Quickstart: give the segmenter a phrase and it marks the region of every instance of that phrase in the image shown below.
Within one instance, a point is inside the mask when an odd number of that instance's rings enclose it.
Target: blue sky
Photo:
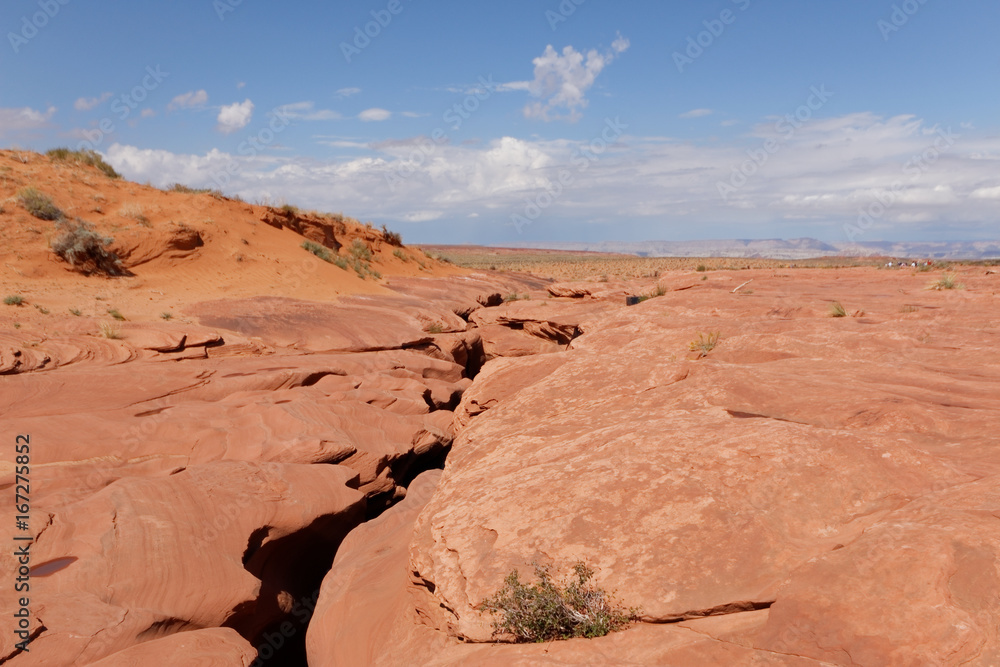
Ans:
[[[0,145],[38,150],[59,146],[93,146],[133,181],[217,187],[255,202],[286,203],[348,214],[401,230],[406,241],[503,243],[540,241],[811,237],[831,241],[997,239],[1000,204],[1000,41],[1000,6],[993,0],[794,2],[790,0],[635,1],[569,0],[488,2],[385,0],[345,3],[273,3],[255,0],[84,3],[80,0],[7,0],[0,9]]]

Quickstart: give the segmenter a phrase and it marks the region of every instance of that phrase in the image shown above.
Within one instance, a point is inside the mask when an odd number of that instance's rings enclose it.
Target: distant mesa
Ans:
[[[516,243],[512,247],[583,252],[596,252],[628,254],[644,257],[716,257],[797,260],[834,256],[857,257],[897,257],[939,259],[959,259],[978,260],[1000,258],[1000,240],[986,241],[914,242],[875,242],[829,243],[811,238],[791,239],[741,239],[719,240],[622,242],[610,241],[588,243],[578,242]]]

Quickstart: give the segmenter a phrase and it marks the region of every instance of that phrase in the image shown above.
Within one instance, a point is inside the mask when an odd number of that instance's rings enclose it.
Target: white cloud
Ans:
[[[713,113],[713,110],[705,108],[697,108],[681,114],[678,117],[682,119],[689,119],[698,118],[710,115]]]
[[[1000,200],[1000,186],[994,186],[996,187],[980,188],[974,191],[971,196],[978,199],[993,199]]]
[[[29,107],[15,108],[0,108],[0,136],[4,137],[17,135],[24,132],[40,129],[47,127],[51,118],[56,113],[56,107],[50,106],[45,112],[38,111]]]
[[[429,116],[430,114],[425,113],[421,113],[409,111],[405,111],[400,114],[407,118],[420,118]]]
[[[168,105],[168,111],[185,108],[194,108],[204,106],[208,100],[208,94],[204,89],[196,91],[190,91],[174,97]]]
[[[392,116],[392,112],[379,108],[372,108],[361,112],[358,116],[359,119],[366,122],[376,122],[388,120]]]
[[[262,154],[250,159],[213,151],[200,157],[114,145],[109,151],[109,161],[130,179],[164,186],[174,181],[202,187],[214,186],[210,178],[234,161],[241,167],[226,190],[252,201],[267,195],[317,209],[336,210],[381,222],[433,220],[480,225],[486,234],[509,233],[509,240],[521,239],[510,225],[511,214],[524,212],[525,203],[558,190],[534,225],[545,226],[553,238],[578,234],[573,228],[590,223],[637,225],[631,233],[654,236],[676,230],[707,229],[711,223],[726,224],[734,237],[814,236],[831,240],[846,240],[842,225],[856,222],[860,211],[895,189],[895,201],[860,240],[903,237],[914,230],[955,228],[957,237],[973,232],[995,236],[995,221],[1000,214],[1000,195],[995,160],[982,160],[981,155],[1000,155],[1000,137],[986,134],[963,136],[916,173],[911,162],[930,152],[939,136],[930,125],[909,116],[885,118],[866,112],[811,120],[790,136],[777,131],[773,121],[755,126],[747,136],[706,144],[665,137],[624,136],[581,170],[578,159],[590,140],[534,140],[506,137],[478,144],[433,144],[426,136],[368,144],[350,137],[316,137],[340,148],[354,149],[348,156],[324,161]],[[768,137],[780,137],[781,147],[725,202],[717,188],[748,160],[747,150],[759,151]],[[560,174],[570,176],[569,183],[560,188]]]
[[[309,101],[285,105],[281,107],[282,111],[294,120],[307,121],[316,121],[339,120],[343,118],[341,114],[332,110],[316,109],[314,103]]]
[[[347,87],[336,90],[336,94],[339,98],[344,99],[360,93],[362,89],[355,87]]]
[[[239,130],[247,126],[251,121],[254,108],[252,101],[248,99],[243,102],[222,107],[218,115],[218,129],[223,133],[228,134]]]
[[[74,108],[79,111],[87,111],[96,107],[111,98],[112,93],[106,92],[97,97],[91,98],[86,98],[82,97],[77,99],[74,104]]]
[[[723,127],[729,127],[734,126],[739,124],[741,121],[733,119],[728,119],[721,122],[720,125]]]
[[[239,90],[243,89],[246,85],[246,83],[242,81],[238,82],[237,82],[236,86],[238,90]]]
[[[549,44],[541,56],[534,59],[534,80],[525,86],[538,101],[524,107],[524,115],[529,118],[535,118],[547,121],[561,119],[576,121],[582,116],[581,110],[589,104],[586,95],[603,69],[630,46],[629,40],[619,36],[613,44],[611,51],[602,54],[593,49],[584,54],[575,50],[572,46],[565,46],[561,55]],[[523,82],[514,82],[506,85],[512,90],[523,87]]]
[[[156,112],[150,108],[144,108],[140,114],[141,118],[150,118],[156,116]]]

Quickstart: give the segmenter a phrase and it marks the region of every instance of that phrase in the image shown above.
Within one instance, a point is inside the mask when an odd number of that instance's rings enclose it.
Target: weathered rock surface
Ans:
[[[408,546],[416,517],[430,499],[441,475],[440,471],[431,471],[418,476],[408,489],[405,499],[376,519],[366,523],[352,531],[343,542],[332,568],[325,578],[307,638],[309,664],[314,667],[375,664],[388,648],[384,640],[401,619],[408,621],[414,603],[406,587],[409,582],[408,563]]]
[[[250,667],[258,653],[236,631],[229,628],[210,628],[201,630],[187,631],[142,643],[91,664],[91,667],[145,667],[149,665],[164,667]]]
[[[868,282],[862,274],[829,274],[795,285],[778,273],[756,276],[753,295],[732,293],[735,282],[690,288],[607,314],[559,355],[490,361],[464,397],[455,417],[459,433],[437,491],[417,520],[410,550],[412,610],[408,622],[378,629],[386,648],[373,662],[388,664],[404,655],[421,664],[830,664],[843,665],[994,664],[1000,649],[995,621],[1000,603],[1000,535],[996,535],[1000,418],[1000,357],[994,291],[972,282],[964,293],[928,293],[920,276],[891,276]],[[473,609],[514,567],[529,575],[532,560],[564,570],[580,558],[598,569],[597,582],[642,611],[643,624],[610,638],[529,647],[465,644],[491,639],[489,620]],[[829,319],[825,305],[847,293],[862,317]],[[692,355],[687,345],[714,330],[721,333],[715,349]]]
[[[35,529],[37,538],[31,549],[37,573],[32,580],[33,608],[44,628],[26,652],[15,652],[8,632],[0,640],[0,653],[13,665],[87,664],[143,642],[184,631],[231,626],[250,638],[284,613],[288,600],[299,594],[305,572],[331,558],[340,539],[360,520],[364,510],[363,495],[351,487],[357,483],[355,472],[338,466],[298,466],[241,462],[198,465],[165,478],[120,480],[77,504],[64,507]],[[12,571],[10,554],[2,556],[5,571]],[[5,596],[3,614],[9,617],[12,600]]]

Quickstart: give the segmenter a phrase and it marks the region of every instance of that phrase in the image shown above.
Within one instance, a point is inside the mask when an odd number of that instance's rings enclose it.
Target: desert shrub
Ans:
[[[698,338],[689,344],[690,351],[699,352],[699,358],[706,356],[711,351],[715,348],[718,342],[720,334],[719,332],[712,332],[710,333],[699,333]]]
[[[559,584],[553,580],[549,568],[535,564],[536,583],[530,585],[522,582],[516,569],[506,577],[502,588],[478,606],[478,610],[492,614],[494,637],[509,635],[517,642],[542,642],[582,637],[591,638],[600,637],[624,628],[640,614],[639,609],[625,609],[608,593],[590,583],[594,571],[580,561],[574,567],[574,576]]]
[[[108,309],[107,313],[114,319],[118,321],[124,321],[126,320],[125,316],[120,313],[117,309]]]
[[[35,304],[34,306],[41,314],[46,315],[50,314],[50,310],[46,309],[46,308],[39,304]]]
[[[79,317],[82,316],[82,311],[78,309],[72,308],[70,308],[69,311],[72,315]]]
[[[46,155],[55,160],[80,163],[96,167],[110,178],[116,179],[120,179],[121,175],[109,164],[106,162],[100,154],[93,150],[89,150],[73,151],[67,148],[58,148],[47,151]]]
[[[439,334],[443,333],[444,329],[443,325],[439,323],[435,322],[430,325],[427,331],[432,334]]]
[[[955,274],[948,274],[946,273],[937,281],[930,286],[931,289],[936,290],[942,290],[963,289],[964,286],[956,282],[956,278]]]
[[[846,309],[844,307],[840,302],[832,302],[829,308],[829,316],[836,318],[846,317],[847,315]]]
[[[366,261],[372,261],[372,253],[365,243],[359,239],[354,239],[348,250],[349,254],[356,259]]]
[[[151,226],[149,220],[144,214],[144,209],[140,204],[132,203],[126,203],[119,209],[119,215],[123,217],[133,219],[141,225],[148,227]]]
[[[162,313],[161,314],[161,318],[166,321],[172,320],[173,316],[171,312],[164,312]]]
[[[302,242],[301,247],[311,253],[323,260],[328,262],[333,263],[333,256],[329,249],[324,246],[309,240]]]
[[[707,271],[707,267],[703,264],[699,264],[696,269],[697,272],[705,272]]]
[[[117,324],[109,322],[102,322],[98,324],[102,337],[109,339],[121,339],[122,337],[121,330]]]
[[[291,216],[295,216],[299,214],[299,209],[295,206],[289,204],[285,204],[281,207],[281,211],[287,215]]]
[[[638,300],[641,302],[654,298],[666,295],[666,290],[661,284],[657,284],[656,288],[648,294],[640,295]]]
[[[14,294],[15,295],[9,295],[3,299],[5,305],[19,306],[23,305],[24,301],[23,296]]]
[[[77,219],[76,226],[61,222],[62,233],[52,244],[52,250],[65,261],[87,274],[102,273],[112,276],[125,275],[125,271],[118,256],[107,248],[113,243],[113,238],[101,236],[86,222]]]
[[[382,228],[381,228],[385,241],[391,245],[396,246],[402,246],[402,239],[401,234],[389,230],[386,225],[382,225]]]
[[[409,256],[404,253],[401,249],[395,249],[392,254],[399,259],[405,262],[411,261],[410,260]]]
[[[175,183],[168,187],[168,191],[186,194],[210,194],[222,196],[220,191],[209,188],[192,188],[183,184]]]
[[[59,220],[63,218],[63,213],[54,203],[50,197],[31,187],[26,187],[19,191],[18,196],[18,200],[31,215],[43,220]]]

